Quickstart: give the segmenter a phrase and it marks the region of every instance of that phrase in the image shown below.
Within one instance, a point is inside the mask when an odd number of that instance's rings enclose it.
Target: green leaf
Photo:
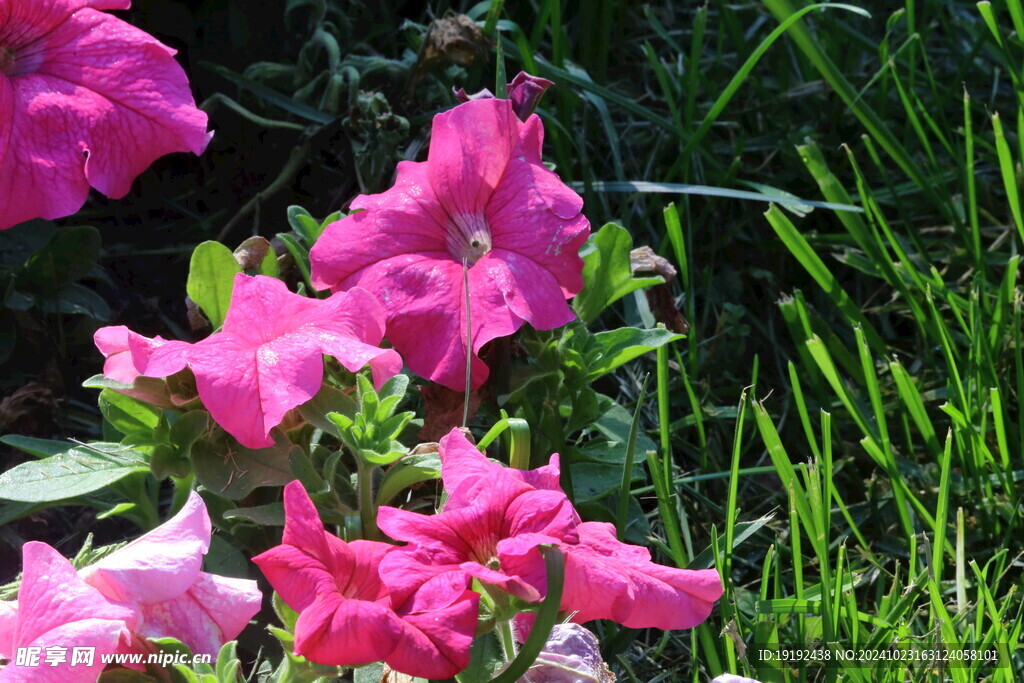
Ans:
[[[440,478],[441,464],[438,453],[430,453],[428,454],[408,455],[393,466],[387,470],[379,486],[377,500],[378,505],[385,505],[396,495],[406,488],[415,484]]]
[[[682,339],[683,335],[676,334],[663,328],[647,329],[625,327],[593,335],[593,339],[597,344],[601,354],[589,365],[588,380],[593,380],[642,355],[675,340]]]
[[[109,423],[124,435],[139,435],[151,438],[153,431],[160,425],[161,411],[153,406],[126,395],[105,388],[101,393],[99,399],[99,409]]]
[[[289,631],[293,631],[299,616],[299,614],[284,602],[280,595],[275,591],[272,595],[272,607],[279,620],[285,627]]]
[[[94,291],[78,283],[70,283],[50,297],[44,298],[39,302],[40,310],[50,313],[56,313],[70,315],[85,315],[102,322],[110,318],[111,312],[108,303]]]
[[[283,486],[294,479],[289,466],[290,451],[300,448],[291,443],[279,428],[271,432],[275,439],[275,445],[259,449],[248,449],[224,433],[218,438],[198,440],[191,448],[191,455],[198,481],[212,492],[232,500],[241,499],[258,487],[267,486]]]
[[[18,449],[35,457],[40,458],[46,458],[66,451],[71,447],[67,441],[43,439],[11,434],[0,437],[0,442]]]
[[[100,252],[101,240],[99,230],[90,226],[75,226],[56,231],[45,245],[28,259],[17,281],[20,288],[50,296],[55,294],[66,286],[79,280],[85,276],[93,269]]]
[[[353,683],[380,683],[384,678],[384,664],[379,662],[373,663],[353,669]]]
[[[624,469],[622,465],[590,462],[572,462],[572,481],[575,500],[583,502],[600,498],[619,488],[623,478]],[[642,479],[642,473],[637,473],[635,467],[631,469],[629,478],[630,482]]]
[[[222,325],[230,304],[233,286],[234,276],[241,272],[241,268],[230,249],[216,241],[205,241],[197,246],[192,255],[186,289],[189,297],[201,308],[215,329]]]
[[[284,507],[282,502],[276,502],[252,507],[231,509],[223,513],[224,519],[245,519],[253,522],[261,526],[270,526],[283,527],[285,522]]]
[[[340,438],[340,432],[336,423],[328,418],[328,414],[335,413],[352,418],[358,411],[358,405],[355,399],[342,391],[324,383],[315,396],[309,401],[299,406],[299,413],[304,419],[315,427]]]
[[[734,528],[733,549],[737,547],[744,541],[775,518],[775,513],[771,512],[757,519],[746,522],[737,523]],[[705,569],[710,568],[714,565],[715,559],[712,545],[708,546],[688,563],[686,569]],[[723,548],[726,544],[726,534],[722,533],[719,538],[719,543]]]
[[[769,202],[781,205],[797,214],[802,215],[812,208],[819,208],[843,212],[864,213],[864,209],[854,205],[841,203],[807,200],[765,185],[746,182],[750,186],[757,188],[760,192],[754,192],[729,188],[687,184],[650,182],[644,181],[597,181],[590,184],[590,189],[595,192],[614,193],[651,193],[707,196],[743,200]],[[584,190],[583,183],[573,183],[574,189]]]
[[[296,205],[288,206],[287,213],[287,219],[294,232],[300,236],[305,243],[307,248],[311,248],[319,238],[327,223],[322,224],[315,219],[305,208]]]
[[[194,410],[180,416],[171,424],[169,432],[169,440],[177,449],[180,457],[189,457],[193,444],[211,429],[211,418],[205,410]]]
[[[67,499],[97,491],[133,473],[149,471],[149,465],[144,454],[136,450],[114,443],[98,442],[90,444],[77,446],[42,460],[26,462],[0,474],[0,498],[17,501],[32,502],[48,502]]]
[[[329,491],[330,487],[317,471],[309,456],[301,448],[292,450],[289,455],[289,466],[294,476],[310,494],[325,493]]]
[[[601,411],[600,417],[591,425],[606,436],[610,442],[606,448],[602,445],[596,446],[589,445],[582,450],[587,456],[606,462],[622,463],[625,459],[625,445],[628,441],[632,420],[630,413],[622,406],[608,397],[598,394],[598,401]],[[646,434],[638,433],[636,446],[638,454],[653,450],[657,450],[656,444]]]
[[[105,519],[113,516],[124,515],[130,518],[132,513],[136,511],[138,507],[135,503],[122,502],[107,510],[96,514],[96,519]]]
[[[466,669],[456,675],[455,679],[461,683],[475,683],[487,680],[498,667],[505,661],[500,642],[495,631],[492,630],[473,639],[470,651],[470,662]],[[379,683],[379,679],[373,683]]]
[[[286,111],[318,124],[327,124],[333,121],[334,117],[311,107],[286,95],[261,84],[218,64],[207,62],[200,62],[204,67],[243,88],[248,90],[258,97]]]
[[[592,321],[609,305],[623,296],[637,289],[665,282],[661,277],[634,278],[632,274],[630,263],[630,252],[632,248],[632,239],[627,230],[619,225],[607,223],[593,236],[591,249],[584,248],[583,289],[575,298],[573,305],[580,319],[586,322]]]

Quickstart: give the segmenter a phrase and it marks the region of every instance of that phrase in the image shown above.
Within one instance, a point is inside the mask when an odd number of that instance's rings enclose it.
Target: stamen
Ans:
[[[470,267],[492,249],[492,238],[489,226],[485,218],[478,214],[461,214],[451,216],[447,227],[446,234],[447,245],[452,256],[460,261],[465,260]]]

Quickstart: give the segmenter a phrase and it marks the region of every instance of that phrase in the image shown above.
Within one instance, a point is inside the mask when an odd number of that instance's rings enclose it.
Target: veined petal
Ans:
[[[203,152],[209,140],[206,114],[196,108],[183,70],[173,58],[174,51],[126,22],[96,10],[128,8],[127,0],[48,0],[30,3],[6,1],[0,4],[0,33],[14,57],[10,73],[0,75],[0,110],[11,113],[0,122],[0,203],[5,209],[0,221],[0,230],[34,217],[55,218],[75,213],[84,203],[90,185],[117,199],[127,193],[134,178],[161,155],[181,151]]]
[[[11,600],[9,601],[0,601],[0,658],[10,659],[14,659],[14,641],[18,615],[18,605],[17,600]]]
[[[83,582],[70,563],[55,550],[44,543],[30,542],[23,546],[23,578],[19,593],[17,625],[14,640],[14,648],[37,643],[48,643],[70,630],[82,634],[94,632],[96,638],[106,644],[112,631],[115,636],[109,651],[114,651],[120,631],[125,627],[132,628],[138,619],[136,612],[126,606],[112,603],[96,589]],[[72,625],[89,619],[89,624],[78,626]]]
[[[106,665],[100,656],[118,652],[118,644],[124,625],[124,621],[88,617],[84,615],[78,620],[60,625],[29,642],[19,643],[19,647],[41,647],[43,656],[47,647],[63,648],[69,661],[52,667],[41,661],[39,666],[19,666],[13,661],[0,671],[0,683],[94,683]],[[75,648],[95,648],[92,665],[78,664],[71,667],[70,660]]]
[[[552,455],[549,464],[533,470],[516,470],[491,461],[470,442],[457,427],[439,441],[439,454],[442,464],[442,478],[445,490],[449,497],[445,505],[446,511],[472,504],[485,491],[493,487],[493,482],[499,478],[510,478],[525,483],[530,487],[543,490],[560,491],[560,473],[557,454]]]
[[[449,216],[470,215],[477,213],[486,205],[502,177],[517,145],[522,125],[508,100],[484,99],[468,102],[435,116],[433,121],[426,173],[435,194]]]
[[[329,225],[310,251],[311,275],[314,286],[344,291],[355,285],[354,278],[364,269],[384,260],[405,254],[418,253],[446,254],[447,249],[444,234],[447,217],[426,177],[426,163],[403,161],[398,164],[395,185],[381,194],[358,196],[350,206],[357,211]]]
[[[204,556],[210,547],[211,523],[203,501],[197,493],[192,492],[183,507],[173,518],[80,572],[81,578],[111,600],[130,604],[152,604],[166,601],[177,597],[193,586],[199,575]]]
[[[463,285],[463,265],[441,255],[409,254],[388,259],[364,270],[352,280],[353,285],[372,291],[390,313],[385,334],[412,371],[453,389],[462,390],[465,385],[466,343],[465,303]],[[491,296],[497,298],[486,307],[475,305],[472,310],[473,347],[476,352],[492,338],[513,332],[522,323],[503,305],[495,305],[502,296],[496,291]],[[477,386],[485,380],[488,373],[487,366],[474,354],[472,369],[473,385]]]
[[[578,545],[564,545],[566,579],[562,600],[562,609],[577,612],[574,620],[580,623],[594,619],[606,618],[631,628],[651,628],[669,629],[690,628],[704,621],[711,613],[714,601],[721,597],[723,589],[717,570],[688,570],[666,567],[649,561],[649,556],[644,549],[617,542],[612,524],[588,522],[579,525],[580,541]]]
[[[207,338],[193,346],[188,355],[190,365],[196,377],[196,386],[202,402],[215,421],[247,448],[260,448],[272,445],[273,441],[268,435],[274,424],[265,418],[260,394],[261,380],[258,367],[256,350],[237,337],[229,334],[218,334]]]
[[[385,659],[395,648],[404,631],[401,621],[388,606],[369,601],[345,599],[340,593],[328,592],[318,595],[314,601],[301,612],[295,628],[295,653],[317,663],[342,666],[357,666]]]
[[[467,591],[450,606],[444,609],[412,614],[400,612],[402,620],[412,627],[386,660],[393,669],[411,675],[433,679],[450,678],[467,667],[470,660],[470,650],[477,623],[480,595],[471,591]]]
[[[215,656],[225,642],[235,639],[261,607],[262,595],[253,580],[226,577],[200,572],[187,591],[170,600],[146,604],[142,606],[143,623],[136,633],[140,638],[173,636],[187,645],[194,653]]]

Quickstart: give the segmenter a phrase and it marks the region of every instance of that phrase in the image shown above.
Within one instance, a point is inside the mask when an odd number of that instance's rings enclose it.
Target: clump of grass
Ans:
[[[701,680],[728,670],[771,681],[1021,680],[1024,664],[1019,645],[1024,618],[1020,545],[1024,431],[1019,405],[1024,386],[1018,254],[1024,243],[1019,187],[1024,151],[1024,104],[1018,66],[1024,62],[1024,9],[1018,0],[997,7],[986,3],[872,3],[870,21],[844,12],[806,12],[786,0],[741,7],[719,2],[682,10],[669,3],[638,8],[613,1],[588,3],[575,14],[561,2],[540,1],[537,24],[507,8],[505,57],[576,88],[545,103],[560,170],[581,183],[591,220],[618,219],[661,249],[679,267],[680,303],[692,334],[656,357],[657,402],[641,411],[642,425],[658,425],[659,452],[647,454],[651,485],[633,489],[649,511],[655,546],[680,567],[715,563],[727,584],[721,611],[693,633],[615,635],[606,649],[629,680]],[[871,668],[760,665],[749,650],[760,645],[834,643],[878,648],[893,642],[1000,651],[1000,667],[977,661],[949,668],[889,661]],[[663,201],[685,183],[860,207],[861,212],[815,208],[792,199],[769,208],[729,198],[683,196],[662,214]],[[759,54],[773,28],[788,23],[784,36]],[[639,378],[622,376],[623,394],[635,396]],[[628,300],[619,315],[636,320],[639,309]]]

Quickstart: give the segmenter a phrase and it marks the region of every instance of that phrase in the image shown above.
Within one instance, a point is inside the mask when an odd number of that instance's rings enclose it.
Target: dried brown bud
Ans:
[[[254,270],[259,268],[264,259],[271,248],[270,242],[262,236],[254,236],[246,239],[233,252],[236,260],[244,271]]]
[[[650,274],[661,276],[666,282],[646,288],[645,294],[652,313],[656,321],[664,324],[667,329],[680,334],[685,334],[689,329],[689,324],[682,315],[676,303],[669,283],[677,276],[677,271],[668,260],[658,255],[648,246],[642,246],[632,250],[630,254],[631,271],[634,276]]]

